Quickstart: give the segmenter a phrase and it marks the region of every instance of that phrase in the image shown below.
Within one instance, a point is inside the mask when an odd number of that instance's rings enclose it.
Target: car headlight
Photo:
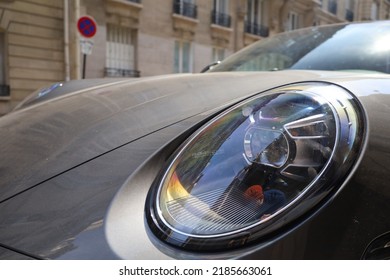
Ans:
[[[364,115],[360,105],[354,97],[345,90],[335,85],[318,83],[307,83],[288,86],[262,93],[230,108],[206,124],[190,137],[175,154],[149,195],[150,204],[147,208],[149,224],[156,235],[170,244],[190,249],[205,250],[218,250],[235,247],[258,240],[299,218],[325,201],[327,197],[341,186],[356,161],[363,144],[365,132]]]

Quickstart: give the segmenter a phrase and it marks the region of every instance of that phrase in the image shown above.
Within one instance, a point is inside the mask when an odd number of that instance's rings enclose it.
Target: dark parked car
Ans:
[[[57,84],[34,93],[9,114],[0,118],[1,143],[0,148],[0,258],[5,259],[164,259],[168,258],[189,259],[385,259],[390,257],[390,75],[390,22],[375,22],[310,28],[277,35],[248,47],[203,73],[116,80],[104,79],[75,81]]]

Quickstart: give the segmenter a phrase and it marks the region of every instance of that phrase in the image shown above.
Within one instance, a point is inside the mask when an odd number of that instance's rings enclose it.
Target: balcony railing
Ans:
[[[191,3],[185,1],[175,0],[174,3],[173,9],[175,14],[177,14],[188,17],[196,19],[197,17],[197,6]]]
[[[113,68],[105,68],[105,77],[140,77],[140,71],[136,70],[125,69]]]
[[[215,24],[226,27],[231,27],[231,16],[223,13],[218,12],[214,10],[212,12],[212,16],[211,20],[213,24]]]
[[[330,13],[337,14],[337,2],[333,0],[330,0],[328,3],[328,10]]]
[[[346,11],[346,15],[345,16],[346,20],[351,21],[355,20],[354,19],[354,14],[351,10],[347,9]]]
[[[263,37],[268,37],[269,35],[269,31],[268,27],[264,26],[263,25],[251,22],[245,22],[245,32]]]
[[[10,87],[7,85],[0,85],[0,97],[6,97],[10,96]]]

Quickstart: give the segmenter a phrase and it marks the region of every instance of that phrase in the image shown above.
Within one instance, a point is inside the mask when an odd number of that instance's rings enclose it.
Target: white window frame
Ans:
[[[0,30],[0,96],[3,97],[9,98],[10,96],[10,92],[7,69],[7,62],[6,64],[7,58],[7,52],[6,37],[6,33],[4,30]]]
[[[174,56],[173,69],[174,73],[192,73],[193,71],[193,55],[192,44],[190,41],[180,40],[175,40],[174,45]],[[185,50],[186,47],[188,47],[187,58],[184,56],[186,55]],[[185,63],[187,60],[187,68],[185,64]]]
[[[5,85],[6,83],[6,65],[5,61],[6,57],[6,51],[5,53],[6,48],[5,41],[5,33],[4,31],[0,31],[0,85]]]
[[[217,47],[213,47],[212,52],[212,62],[216,62],[221,61],[225,58],[226,54],[226,50],[225,48]]]
[[[189,4],[196,5],[196,4],[195,0],[179,0],[180,13],[181,15],[184,14],[184,8],[185,4]]]
[[[112,24],[107,24],[106,52],[106,68],[111,68],[123,70],[135,70],[136,66],[136,57],[135,50],[136,52],[135,36],[134,31],[130,28]]]
[[[217,13],[228,14],[229,14],[229,0],[214,0],[214,9]]]
[[[377,2],[375,1],[373,1],[371,5],[371,20],[378,20],[379,18],[379,6]]]
[[[298,13],[289,11],[291,12],[288,13],[287,25],[286,27],[286,31],[295,30],[293,29],[298,29],[300,26],[300,17]]]
[[[246,17],[248,22],[257,24],[267,26],[266,22],[266,2],[263,0],[247,0],[247,13]]]

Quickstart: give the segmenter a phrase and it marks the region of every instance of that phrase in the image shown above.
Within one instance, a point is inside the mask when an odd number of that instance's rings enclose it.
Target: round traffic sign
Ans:
[[[97,27],[96,23],[92,17],[87,16],[84,16],[80,17],[77,23],[77,26],[78,30],[82,36],[89,38],[93,37],[96,33],[97,29]]]

